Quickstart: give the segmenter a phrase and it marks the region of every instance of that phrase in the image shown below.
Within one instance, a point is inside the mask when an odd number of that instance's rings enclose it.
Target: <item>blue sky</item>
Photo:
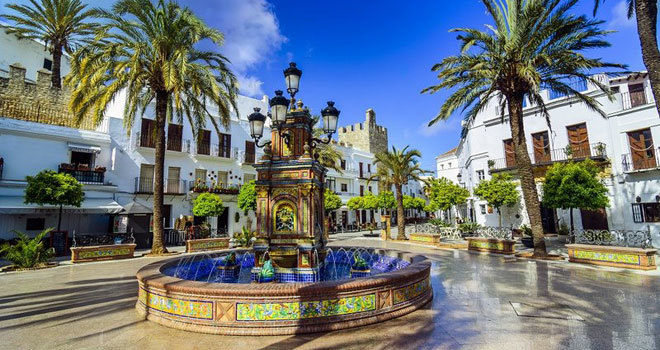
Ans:
[[[327,100],[334,100],[341,111],[340,125],[347,125],[363,121],[366,109],[372,108],[376,111],[378,123],[388,128],[390,144],[398,147],[409,145],[422,151],[424,168],[435,170],[435,156],[455,146],[459,140],[461,115],[455,115],[431,128],[425,126],[435,116],[447,94],[420,95],[422,89],[437,82],[430,66],[459,51],[455,35],[447,30],[458,27],[482,28],[489,20],[480,1],[416,0],[407,2],[387,0],[374,1],[236,0],[179,0],[181,4],[189,6],[208,23],[226,33],[226,44],[221,49],[232,61],[232,67],[239,77],[243,94],[259,97],[264,93],[272,96],[274,90],[284,88],[282,71],[292,59],[304,71],[299,96],[315,113],[324,107]],[[632,70],[644,69],[634,22],[625,18],[625,0],[607,0],[599,11],[599,18],[607,21],[603,27],[618,31],[610,36],[611,48],[589,52],[591,56],[629,65]],[[591,15],[593,0],[582,0],[576,11]],[[98,7],[113,3],[107,0],[90,2]],[[5,13],[4,4],[15,1],[0,0],[1,12]]]

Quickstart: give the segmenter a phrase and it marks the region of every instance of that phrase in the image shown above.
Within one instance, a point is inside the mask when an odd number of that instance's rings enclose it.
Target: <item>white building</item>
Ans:
[[[610,101],[605,94],[590,84],[579,87],[598,101],[606,115],[604,118],[573,98],[558,95],[551,91],[542,91],[543,97],[550,114],[551,129],[536,108],[526,101],[524,109],[524,124],[529,151],[539,186],[545,169],[552,163],[590,158],[602,166],[605,174],[603,180],[609,191],[610,207],[596,212],[574,210],[575,228],[607,228],[612,229],[651,230],[655,245],[660,244],[660,180],[659,147],[653,143],[653,139],[660,140],[660,119],[656,110],[646,72],[641,72],[623,76],[613,77],[598,74],[599,81],[610,86],[615,92],[614,100]],[[507,114],[503,123],[495,101],[466,126],[466,135],[462,137],[456,150],[459,167],[460,182],[472,191],[482,179],[489,179],[492,173],[512,170],[515,165]],[[464,210],[470,218],[481,224],[496,226],[498,221],[497,213],[487,206],[485,202],[473,197]],[[556,232],[560,226],[569,224],[568,211],[542,208],[543,225],[546,232]],[[516,227],[528,222],[522,200],[520,206],[503,210],[503,225]],[[438,164],[449,159],[446,155],[438,157]],[[438,174],[448,176],[439,169]]]

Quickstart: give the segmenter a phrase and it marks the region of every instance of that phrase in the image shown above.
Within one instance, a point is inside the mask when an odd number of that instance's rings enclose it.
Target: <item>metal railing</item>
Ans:
[[[654,169],[660,167],[659,157],[660,157],[660,149],[650,149],[633,158],[633,154],[622,154],[622,167],[624,172],[629,172],[637,170]]]
[[[627,247],[642,248],[652,248],[652,241],[650,227],[647,231],[639,230],[586,230],[576,231],[574,235],[569,237],[573,242],[578,244],[601,245]]]
[[[101,170],[78,170],[74,168],[64,167],[61,164],[58,168],[58,173],[64,173],[69,174],[75,178],[79,182],[83,184],[104,184],[104,179],[105,169]]]
[[[582,160],[587,158],[603,160],[607,158],[607,149],[604,143],[599,142],[589,144],[588,147],[582,147],[579,145],[557,149],[547,150],[542,154],[538,153],[536,154],[530,153],[529,155],[532,165],[541,165],[548,164],[555,162],[574,160]],[[499,158],[491,160],[490,170],[493,171],[516,168],[515,159]]]
[[[182,152],[183,148],[183,141],[181,137],[176,138],[172,138],[168,137],[167,140],[166,149],[170,151]]]
[[[202,143],[198,142],[196,145],[196,154],[205,155],[210,155],[211,153],[211,144],[209,143]]]
[[[238,194],[240,187],[239,185],[229,185],[225,183],[212,181],[208,181],[196,180],[195,182],[191,181],[189,186],[189,190],[195,192],[201,193],[202,192],[206,192],[222,194],[232,194],[230,195]]]
[[[164,179],[163,185],[163,189],[165,194],[185,194],[188,188],[186,180],[176,179]],[[148,177],[145,178],[137,177],[135,179],[135,193],[145,193],[149,194],[154,192],[155,183],[154,182],[154,178]]]
[[[492,238],[501,239],[509,239],[509,240],[513,238],[513,231],[511,228],[499,227],[494,227],[486,226],[484,227],[479,227],[476,232],[477,237]]]

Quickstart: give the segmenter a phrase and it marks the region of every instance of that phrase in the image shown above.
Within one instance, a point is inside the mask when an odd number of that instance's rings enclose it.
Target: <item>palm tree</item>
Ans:
[[[576,90],[571,86],[571,81],[588,81],[612,97],[609,88],[588,74],[592,69],[606,67],[622,68],[623,66],[585,57],[582,52],[587,49],[600,48],[610,46],[603,38],[608,32],[598,28],[603,22],[568,13],[579,0],[481,0],[495,23],[487,26],[487,31],[465,28],[451,30],[460,33],[457,38],[461,43],[461,54],[445,58],[442,62],[433,66],[432,70],[438,72],[439,84],[427,88],[422,91],[432,93],[445,89],[456,88],[443,104],[439,113],[428,125],[447,119],[456,110],[462,107],[468,124],[495,99],[503,119],[505,107],[508,111],[508,116],[514,147],[515,160],[527,211],[534,237],[534,253],[537,257],[546,255],[537,189],[527,148],[523,119],[523,102],[525,95],[549,123],[549,114],[540,93],[542,88],[549,88],[566,95],[572,95],[591,109],[605,116],[595,99]]]
[[[423,175],[428,173],[421,169],[419,162],[421,156],[421,152],[415,149],[409,149],[409,145],[399,151],[396,147],[392,146],[392,150],[374,155],[375,159],[374,164],[377,168],[376,173],[369,178],[368,182],[376,180],[380,181],[382,188],[390,188],[394,186],[396,195],[397,217],[398,232],[397,239],[402,240],[406,240],[405,231],[405,223],[402,187],[410,181],[419,181]]]
[[[657,36],[658,5],[657,0],[627,0],[628,9],[627,13],[629,20],[635,14],[637,24],[638,34],[641,46],[643,61],[647,69],[651,85],[651,89],[654,96],[656,108],[660,115],[660,53]],[[595,0],[594,15],[596,15],[600,2],[606,0]]]
[[[325,167],[336,171],[340,174],[344,173],[343,172],[340,165],[340,162],[342,158],[342,153],[338,151],[334,144],[330,143],[326,144],[318,143],[314,149],[315,155],[320,163]],[[316,127],[313,130],[313,137],[319,139],[325,136],[325,133],[322,128]],[[319,120],[320,120],[320,116],[314,115],[312,118],[312,124],[316,126]]]
[[[126,91],[126,102],[124,112],[124,125],[130,134],[138,109],[142,115],[146,109],[155,99],[155,130],[154,221],[152,253],[156,254],[166,252],[162,238],[163,173],[165,150],[165,126],[174,119],[181,124],[185,115],[196,137],[208,118],[219,133],[219,122],[212,116],[207,108],[211,105],[218,107],[220,122],[228,128],[231,109],[236,110],[237,80],[227,66],[227,59],[218,53],[198,49],[196,44],[205,39],[219,46],[223,41],[222,33],[209,27],[187,8],[182,8],[172,1],[159,0],[156,4],[146,0],[118,0],[109,11],[99,10],[101,17],[107,20],[108,26],[98,33],[93,43],[73,55],[72,72],[65,82],[73,88],[69,106],[79,121],[89,114],[98,125],[103,121],[104,113],[110,102],[122,92]]]
[[[39,3],[35,0],[30,0],[30,5],[9,4],[5,6],[18,13],[14,15],[5,14],[1,16],[14,22],[15,26],[6,28],[8,33],[15,34],[22,39],[34,39],[43,41],[47,48],[52,53],[52,87],[61,88],[61,59],[64,51],[72,53],[78,45],[87,42],[98,24],[85,21],[89,18],[96,16],[96,10],[86,10],[86,5],[79,0],[43,0]]]

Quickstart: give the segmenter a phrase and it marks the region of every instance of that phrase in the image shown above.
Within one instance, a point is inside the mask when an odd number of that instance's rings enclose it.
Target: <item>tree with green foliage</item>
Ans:
[[[248,230],[252,230],[252,221],[249,215],[249,211],[256,212],[257,204],[256,197],[257,199],[256,186],[255,182],[257,181],[253,180],[249,182],[242,185],[240,189],[237,197],[238,207],[243,211],[246,218]]]
[[[35,176],[27,176],[27,185],[24,194],[24,202],[27,204],[34,203],[40,205],[48,204],[58,206],[59,208],[57,231],[61,231],[61,225],[63,206],[65,205],[69,206],[80,207],[84,199],[83,187],[71,174],[59,173],[52,170],[45,170],[40,172]]]
[[[97,126],[106,118],[106,109],[121,94],[127,94],[123,118],[127,132],[131,131],[137,115],[144,114],[150,105],[155,102],[153,135],[155,140],[153,208],[154,223],[152,253],[159,254],[167,252],[163,239],[163,211],[165,148],[165,130],[168,123],[183,124],[184,118],[191,125],[194,138],[198,138],[209,121],[219,134],[221,125],[229,127],[231,113],[238,114],[237,100],[238,88],[237,79],[229,68],[227,58],[213,50],[222,45],[224,38],[222,33],[208,26],[189,9],[172,0],[117,0],[110,9],[98,9],[99,15],[107,23],[96,34],[94,42],[73,54],[71,65],[71,73],[64,81],[72,90],[69,107],[79,122],[89,116]],[[217,114],[211,114],[210,106],[218,110]]]
[[[429,209],[446,211],[457,207],[458,205],[465,204],[470,195],[470,191],[446,178],[443,177],[438,179],[427,179],[427,192],[430,200]],[[458,219],[458,211],[456,208],[456,219]]]
[[[390,211],[396,207],[396,200],[392,191],[380,191],[378,195],[377,194],[378,203],[377,208],[383,210],[387,210],[387,211],[389,215]]]
[[[18,236],[17,244],[11,245],[7,242],[0,247],[0,256],[9,261],[19,268],[31,268],[38,267],[47,263],[49,259],[54,256],[54,249],[45,247],[43,240],[54,228],[47,228],[33,238],[31,240],[27,234],[17,231],[11,231]]]
[[[73,53],[77,46],[88,42],[98,24],[87,20],[96,16],[97,11],[86,9],[87,5],[78,0],[41,0],[39,4],[36,0],[30,0],[30,4],[7,4],[6,7],[16,12],[16,14],[5,14],[0,16],[14,22],[13,26],[3,28],[10,34],[15,34],[21,39],[31,39],[43,42],[52,55],[52,70],[51,85],[56,88],[61,88],[61,59],[64,52]]]
[[[324,204],[326,213],[329,213],[340,208],[341,208],[342,204],[341,198],[334,192],[329,189],[325,188],[324,199]]]
[[[219,195],[211,193],[202,193],[193,200],[193,210],[192,208],[193,215],[200,217],[216,217],[222,215],[225,209],[223,202]]]
[[[424,210],[425,206],[427,205],[425,200],[421,198],[417,197],[413,197],[408,195],[404,195],[403,201],[404,209],[411,210]]]
[[[362,198],[362,209],[369,210],[377,210],[379,207],[379,201],[378,197],[371,192],[367,191]]]
[[[346,205],[347,205],[348,208],[352,210],[361,210],[363,207],[363,197],[357,196],[359,197],[353,197],[348,200]]]
[[[494,174],[490,180],[482,180],[474,190],[474,194],[482,200],[486,201],[488,205],[496,209],[498,214],[499,226],[500,228],[502,225],[502,219],[501,208],[504,206],[511,207],[515,205],[519,202],[519,193],[516,184],[513,182],[510,174]]]
[[[551,208],[569,209],[570,213],[570,229],[572,234],[574,229],[573,212],[575,208],[590,210],[597,210],[605,207],[609,207],[609,200],[607,196],[608,191],[606,187],[598,178],[599,169],[589,158],[582,162],[556,163],[547,171],[542,189],[543,195],[542,202],[544,206]]]
[[[503,121],[507,121],[511,130],[517,175],[520,179],[523,196],[534,238],[534,257],[542,257],[547,255],[541,218],[540,204],[525,135],[523,119],[523,105],[526,99],[549,124],[550,116],[541,91],[549,88],[572,98],[574,104],[578,102],[606,117],[594,95],[578,91],[571,82],[586,81],[613,98],[613,92],[596,76],[591,75],[598,68],[625,68],[621,65],[606,62],[599,58],[590,58],[585,55],[586,50],[608,47],[609,43],[603,39],[610,32],[601,28],[602,21],[573,14],[577,0],[481,0],[492,20],[485,30],[466,28],[452,29],[460,43],[460,55],[446,57],[432,68],[438,75],[439,83],[421,91],[432,93],[451,89],[451,94],[445,101],[438,114],[429,125],[448,118],[458,110],[465,110],[465,133],[478,114],[496,104]]]
[[[405,221],[403,201],[403,186],[410,181],[420,181],[422,176],[428,172],[422,169],[419,161],[422,153],[415,149],[409,149],[409,145],[402,149],[398,149],[392,145],[392,150],[376,154],[374,163],[377,167],[376,173],[370,177],[369,182],[376,180],[380,181],[382,188],[390,188],[394,186],[396,195],[397,221],[398,231],[397,240],[406,240],[405,229]]]

